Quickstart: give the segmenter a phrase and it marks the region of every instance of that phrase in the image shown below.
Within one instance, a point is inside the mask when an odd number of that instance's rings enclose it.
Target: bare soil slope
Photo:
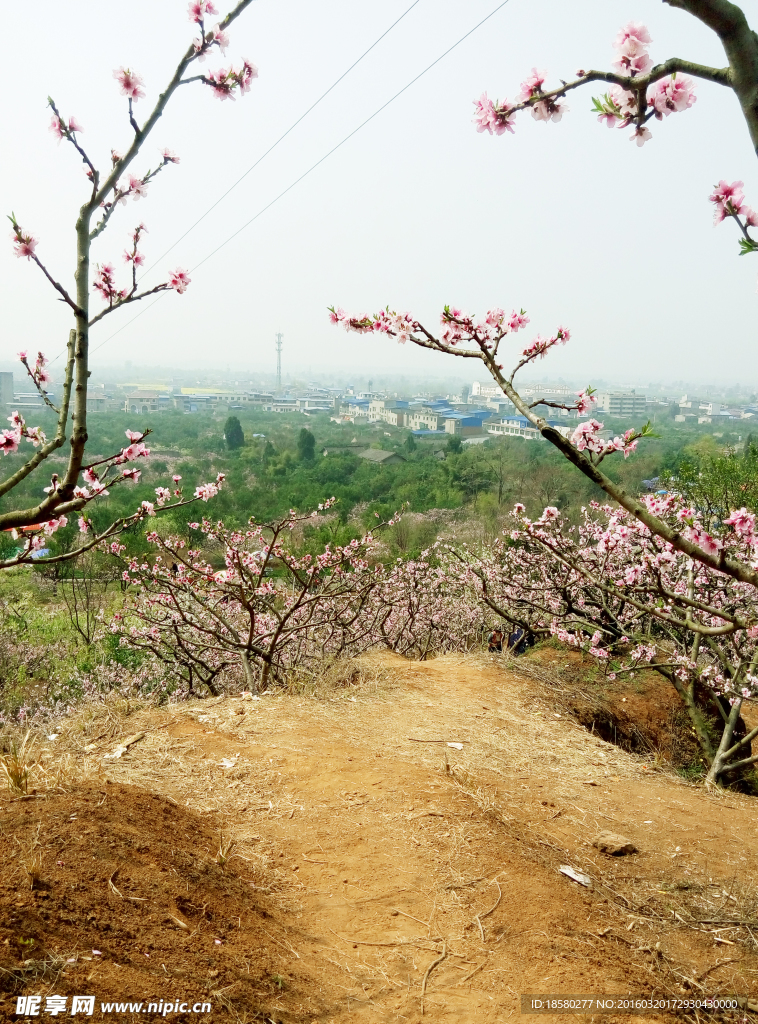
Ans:
[[[13,804],[0,800],[2,940],[0,966],[13,972],[2,1012],[12,1019],[11,991],[79,993],[84,977],[105,999],[126,999],[128,993],[186,993],[213,999],[212,1019],[339,1022],[430,1021],[487,1024],[520,1017],[521,993],[666,993],[686,998],[734,992],[751,999],[758,988],[756,801],[737,794],[710,794],[655,766],[655,759],[624,752],[592,735],[554,706],[546,688],[488,658],[445,658],[416,664],[386,654],[364,661],[359,683],[315,697],[289,694],[204,701],[167,708],[96,707],[64,723],[62,735],[47,744],[37,786],[59,794]],[[602,854],[591,844],[606,829],[625,834],[640,852],[619,859]],[[27,938],[64,960],[56,977],[24,963]],[[36,829],[44,863],[39,886],[30,889],[19,851],[32,849]],[[588,889],[559,872],[564,864],[591,876]],[[119,739],[145,731],[144,737],[115,759]],[[219,865],[218,847],[235,839],[232,858]],[[89,832],[69,827],[86,818]],[[134,829],[146,832],[141,851]]]

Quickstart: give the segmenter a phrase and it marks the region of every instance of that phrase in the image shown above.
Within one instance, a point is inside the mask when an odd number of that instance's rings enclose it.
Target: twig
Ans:
[[[364,941],[342,936],[329,927],[328,929],[342,941],[354,945],[390,947],[409,945],[418,946],[418,941],[408,940],[402,940],[387,942],[374,942]],[[428,946],[421,948],[429,948]]]
[[[484,961],[480,964],[471,972],[457,984],[459,986],[465,983],[471,979],[478,971],[482,969],[485,965],[487,961]]]
[[[478,919],[487,917],[494,912],[494,910],[498,907],[502,897],[502,891],[500,885],[494,878],[493,880],[498,888],[498,897],[494,905],[488,910],[482,914],[478,915]]]
[[[719,924],[741,926],[751,926],[758,927],[758,921],[741,919],[723,919],[695,919],[693,923],[704,924]]]
[[[450,884],[445,886],[445,890],[452,890],[466,887],[471,886],[486,879],[483,877],[479,877],[467,882],[462,883],[458,884]]]
[[[424,1016],[424,1001],[427,982],[432,970],[442,962],[447,957],[447,950],[446,941],[443,941],[443,950],[441,955],[429,965],[423,977],[421,989],[421,1015]]]
[[[450,742],[469,743],[471,741],[465,740],[460,740],[450,741],[442,739],[426,739],[410,737],[406,737],[408,741],[423,743],[434,744],[446,744]]]
[[[301,958],[298,953],[294,949],[291,945],[282,942],[264,929],[262,929],[266,935],[267,935],[285,949],[289,949],[288,951],[292,953],[299,959]]]
[[[481,940],[483,944],[485,941],[485,936],[482,924],[478,915],[474,919],[479,929]]]
[[[423,921],[395,908],[392,908],[392,912],[395,914],[399,914],[408,918],[428,928],[430,922],[426,921]]]
[[[733,958],[731,959],[723,960],[710,967],[697,976],[699,981],[703,981],[706,976],[713,971],[718,969],[720,967],[730,964],[740,962],[742,958]]]

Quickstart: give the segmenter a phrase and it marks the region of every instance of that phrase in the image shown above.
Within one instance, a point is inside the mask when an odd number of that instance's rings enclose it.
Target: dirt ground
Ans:
[[[209,1020],[297,1022],[446,1022],[486,1024],[521,1018],[522,994],[667,996],[686,1000],[734,994],[758,1004],[758,839],[755,797],[704,790],[679,778],[657,757],[626,752],[587,731],[569,716],[547,687],[491,657],[447,657],[420,664],[384,654],[364,661],[353,685],[319,692],[223,698],[161,708],[121,704],[96,705],[63,722],[55,739],[44,740],[32,799],[0,798],[0,984],[2,1021],[14,1019],[17,994],[96,994],[95,1019],[112,1019],[99,1004],[153,999],[212,1003]],[[548,1013],[539,1019],[625,1021],[682,1019],[660,1008],[650,1015]],[[639,852],[611,858],[592,845],[607,830],[627,836]],[[722,1019],[758,1021],[752,1005]],[[589,876],[588,888],[560,872],[562,865]],[[146,1009],[119,1013],[118,1020],[149,1020]],[[195,1020],[198,1016],[171,1010],[167,1020]],[[117,758],[125,739],[145,734]],[[691,1020],[718,1019],[703,1010]]]

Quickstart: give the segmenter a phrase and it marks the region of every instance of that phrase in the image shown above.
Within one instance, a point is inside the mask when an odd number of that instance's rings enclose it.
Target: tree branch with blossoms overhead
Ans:
[[[740,100],[753,142],[758,154],[758,35],[749,31],[744,15],[735,5],[717,0],[665,0],[673,5],[688,10],[719,33],[731,62],[727,68],[714,68],[675,57],[655,66],[648,50],[652,40],[647,26],[631,21],[618,32],[613,44],[617,56],[611,64],[613,71],[577,70],[575,79],[551,89],[544,89],[547,73],[533,68],[530,75],[522,82],[515,102],[491,100],[485,91],[475,102],[474,122],[478,131],[497,135],[514,134],[517,113],[528,110],[536,121],[560,122],[569,109],[565,99],[567,94],[590,83],[603,82],[611,86],[604,95],[592,97],[593,109],[599,122],[610,128],[634,127],[629,139],[641,147],[652,138],[648,123],[690,109],[696,101],[694,78],[731,88]],[[742,234],[740,241],[741,255],[758,251],[758,244],[747,228],[758,226],[758,217],[752,209],[744,206],[741,181],[729,186],[722,180],[710,198],[717,204],[716,223],[729,216],[734,218]],[[736,201],[729,204],[730,188]],[[739,37],[739,46],[733,43]]]
[[[191,283],[187,271],[177,267],[162,284],[140,291],[138,274],[145,261],[139,246],[147,229],[142,222],[132,231],[124,255],[131,279],[125,284],[119,282],[112,262],[98,262],[91,277],[91,249],[123,206],[146,198],[149,186],[167,166],[179,164],[179,158],[167,148],[160,149],[160,163],[140,174],[130,170],[178,88],[200,80],[216,98],[225,99],[248,93],[258,71],[247,59],[238,67],[219,67],[199,76],[186,74],[195,61],[202,62],[217,53],[223,55],[229,44],[229,28],[253,0],[241,0],[212,28],[205,24],[210,16],[218,14],[211,0],[193,0],[188,7],[188,18],[199,34],[191,41],[146,119],[141,124],[136,113],[138,102],[147,98],[145,83],[133,68],[122,66],[112,73],[127,104],[127,117],[134,136],[124,153],[111,149],[108,169],[99,170],[96,161],[81,143],[84,128],[74,116],[64,119],[53,98],[48,100],[52,115],[50,129],[59,143],[68,143],[81,161],[89,183],[88,196],[80,209],[75,227],[77,249],[74,292],[69,292],[39,255],[37,238],[10,214],[15,255],[35,264],[72,312],[75,326],[70,335],[62,399],[57,408],[48,397],[46,359],[41,352],[33,369],[23,352],[20,359],[46,404],[59,416],[55,438],[49,442],[39,427],[29,427],[16,411],[10,418],[11,428],[0,432],[0,454],[16,453],[24,438],[38,449],[25,463],[0,482],[0,496],[8,494],[66,441],[70,428],[70,450],[65,472],[44,489],[45,496],[37,505],[0,513],[0,530],[38,526],[42,534],[58,529],[69,512],[79,513],[105,490],[105,479],[109,486],[140,476],[134,469],[115,469],[133,457],[126,455],[147,433],[132,431],[128,447],[95,465],[86,461],[90,328],[120,307],[170,289],[181,295]],[[211,497],[218,483],[204,485],[193,498],[181,499],[181,503]],[[93,291],[105,302],[105,309],[91,313],[91,296]],[[26,560],[34,549],[30,548],[0,567]],[[112,527],[117,533],[136,519],[128,517]],[[80,516],[80,530],[89,531],[87,516]],[[101,542],[112,535],[108,529],[100,537]],[[159,500],[157,507],[170,507]]]
[[[449,355],[481,361],[500,388],[522,415],[573,464],[624,509],[631,513],[653,533],[690,557],[743,582],[758,586],[758,565],[735,560],[718,540],[705,532],[696,533],[665,521],[654,514],[640,498],[629,494],[601,470],[600,463],[609,456],[621,453],[626,458],[635,450],[641,439],[652,434],[649,424],[607,441],[601,437],[602,423],[594,419],[581,423],[569,439],[536,413],[534,406],[542,403],[527,403],[516,389],[514,378],[519,370],[544,356],[556,346],[567,344],[571,333],[563,326],[547,338],[540,335],[522,349],[510,374],[505,374],[500,352],[501,343],[528,325],[529,320],[523,310],[508,315],[500,308],[491,309],[480,321],[456,308],[446,306],[440,318],[441,330],[437,337],[409,313],[391,312],[388,308],[372,315],[350,316],[343,308],[330,307],[330,322],[355,333],[386,335],[404,344],[409,341],[417,346]],[[578,393],[576,403],[553,405],[581,415],[587,413],[595,402],[592,388]]]

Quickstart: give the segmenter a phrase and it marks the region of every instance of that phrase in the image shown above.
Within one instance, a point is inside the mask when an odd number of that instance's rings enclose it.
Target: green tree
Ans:
[[[307,428],[303,427],[300,431],[298,436],[297,445],[298,456],[301,461],[308,462],[313,461],[315,456],[315,437]]]
[[[414,452],[417,448],[417,444],[412,432],[409,432],[405,440],[404,445],[406,451],[410,453]]]
[[[239,449],[243,446],[245,441],[243,431],[239,420],[237,416],[229,416],[226,421],[224,427],[224,436],[227,447],[231,450]]]
[[[453,454],[459,454],[463,449],[463,443],[460,437],[451,434],[446,443],[446,452]]]

